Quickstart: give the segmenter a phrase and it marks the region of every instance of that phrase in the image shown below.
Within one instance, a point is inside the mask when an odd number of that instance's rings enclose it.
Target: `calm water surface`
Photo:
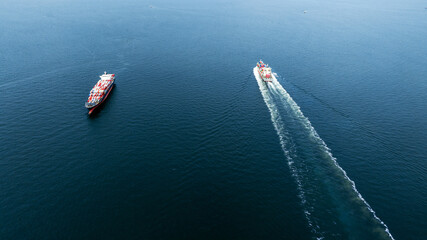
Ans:
[[[426,167],[427,145],[427,58],[427,9],[424,1],[312,1],[211,1],[207,3],[193,0],[179,1],[20,1],[2,0],[0,4],[0,193],[0,239],[78,239],[87,238],[116,239],[317,239],[423,239],[427,234],[427,171]],[[103,70],[117,74],[116,87],[97,115],[89,117],[83,103]],[[270,87],[259,85],[252,69],[260,58],[272,66],[278,81]]]

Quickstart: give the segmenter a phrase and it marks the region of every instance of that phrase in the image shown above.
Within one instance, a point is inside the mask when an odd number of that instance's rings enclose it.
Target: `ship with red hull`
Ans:
[[[85,104],[85,107],[89,109],[89,114],[90,114],[107,99],[111,91],[114,86],[115,78],[115,74],[107,74],[105,71],[104,74],[100,76],[100,79],[95,85],[90,92],[89,96]]]
[[[257,63],[257,70],[259,75],[264,82],[272,82],[273,79],[272,76],[271,68],[261,60]]]

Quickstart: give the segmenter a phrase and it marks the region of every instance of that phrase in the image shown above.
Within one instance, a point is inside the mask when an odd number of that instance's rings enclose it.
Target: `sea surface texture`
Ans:
[[[316,1],[191,0],[113,1],[0,0],[0,239],[353,239],[427,239],[427,6],[425,1],[346,0]],[[90,117],[84,104],[91,89],[104,71],[116,74],[116,85],[105,103]],[[265,84],[253,69],[260,58],[269,64],[274,72],[274,82]]]

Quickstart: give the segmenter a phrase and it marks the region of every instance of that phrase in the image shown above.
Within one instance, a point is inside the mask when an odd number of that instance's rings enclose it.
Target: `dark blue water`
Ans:
[[[154,1],[18,1],[2,0],[0,4],[0,210],[0,239],[77,239],[88,238],[111,239],[373,239],[423,239],[427,234],[427,164],[427,67],[427,9],[424,1],[266,1]],[[88,118],[84,103],[89,92],[104,70],[117,75],[116,86],[98,113]],[[271,65],[278,81],[268,88],[258,83],[252,69],[260,58]]]

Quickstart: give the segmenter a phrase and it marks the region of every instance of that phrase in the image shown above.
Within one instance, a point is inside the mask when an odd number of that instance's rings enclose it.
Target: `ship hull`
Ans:
[[[259,70],[259,67],[257,67],[257,71],[261,79],[265,82],[272,82],[272,78],[264,78]]]
[[[98,103],[94,105],[90,105],[87,103],[86,102],[85,107],[89,109],[93,109],[102,104],[107,98],[111,91],[114,86],[114,81],[113,81],[107,90],[107,93],[103,96],[99,102],[100,103]]]
[[[90,108],[88,113],[89,115],[93,113],[99,106],[103,104],[103,103],[108,97],[112,90],[114,86],[114,83],[112,83],[108,91],[102,100],[96,105]]]

